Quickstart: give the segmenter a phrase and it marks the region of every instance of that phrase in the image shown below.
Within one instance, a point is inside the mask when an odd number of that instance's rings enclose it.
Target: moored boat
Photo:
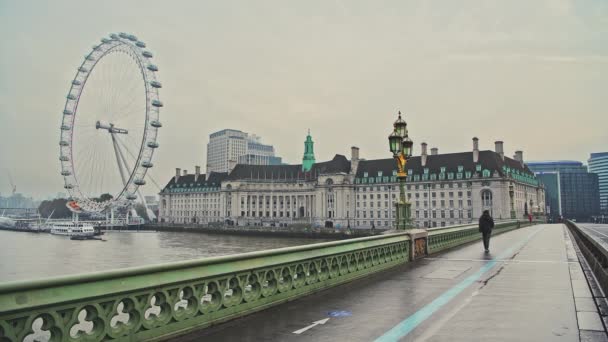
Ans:
[[[92,224],[75,221],[67,221],[65,222],[57,222],[53,224],[51,230],[51,234],[59,235],[72,236],[92,236],[96,233]]]

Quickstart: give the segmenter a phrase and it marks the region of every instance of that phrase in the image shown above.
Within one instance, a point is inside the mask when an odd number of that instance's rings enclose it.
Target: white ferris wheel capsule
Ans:
[[[157,77],[159,68],[152,63],[153,53],[147,49],[147,45],[131,34],[120,32],[101,39],[84,58],[71,82],[62,114],[59,143],[61,168],[60,173],[64,180],[64,187],[83,210],[89,212],[101,212],[112,206],[121,206],[137,199],[138,187],[146,184],[145,177],[148,170],[153,167],[152,159],[154,152],[159,146],[158,131],[162,126],[159,116],[164,103],[159,100],[160,82]]]

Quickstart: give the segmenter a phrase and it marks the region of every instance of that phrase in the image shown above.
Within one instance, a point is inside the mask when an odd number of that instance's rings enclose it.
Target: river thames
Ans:
[[[19,280],[46,278],[69,274],[86,273],[137,266],[156,264],[256,251],[328,241],[319,239],[239,236],[195,233],[165,232],[107,232],[103,237],[105,242],[93,240],[85,241],[73,241],[67,237],[48,234],[6,231],[0,231],[0,283]]]

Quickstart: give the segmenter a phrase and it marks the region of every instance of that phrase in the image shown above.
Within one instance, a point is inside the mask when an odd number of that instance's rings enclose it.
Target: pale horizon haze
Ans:
[[[93,46],[111,33],[128,32],[145,41],[153,55],[163,87],[159,95],[165,106],[161,112],[160,148],[156,151],[152,176],[163,186],[179,167],[193,172],[195,164],[205,169],[208,134],[228,127],[260,135],[287,163],[301,163],[307,129],[311,129],[317,161],[330,160],[336,153],[350,157],[350,146],[359,146],[361,159],[389,158],[387,138],[398,110],[403,111],[418,156],[421,141],[438,148],[440,153],[471,151],[473,136],[479,137],[481,150],[494,149],[494,140],[503,140],[506,154],[511,157],[516,149],[523,149],[525,161],[563,159],[587,162],[590,153],[608,151],[608,117],[606,113],[608,81],[608,2],[602,0],[424,1],[79,1],[65,0],[43,1],[0,0],[0,30],[2,37],[0,60],[0,195],[11,193],[7,175],[10,171],[20,193],[40,198],[64,191],[59,162],[59,130],[65,98],[77,67]],[[143,191],[148,195],[159,191],[148,184]]]

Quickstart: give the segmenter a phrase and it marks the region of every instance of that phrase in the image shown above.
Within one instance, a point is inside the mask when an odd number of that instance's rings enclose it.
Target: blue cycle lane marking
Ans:
[[[352,316],[352,312],[343,310],[339,310],[337,311],[332,311],[328,312],[328,316],[331,317],[347,317]]]
[[[519,249],[525,245],[539,232],[544,228],[540,228],[518,243],[507,250],[497,257],[490,260],[485,264],[476,272],[443,293],[433,301],[417,311],[375,340],[375,342],[384,342],[395,341],[406,336],[419,325],[472,284],[479,280],[481,276],[490,270],[496,265],[498,260],[509,258]]]

